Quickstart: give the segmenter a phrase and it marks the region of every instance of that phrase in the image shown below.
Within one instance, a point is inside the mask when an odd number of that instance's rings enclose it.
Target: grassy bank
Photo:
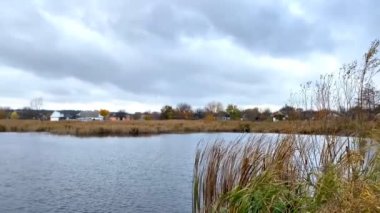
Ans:
[[[269,133],[289,133],[312,134],[326,134],[349,135],[353,135],[357,127],[355,123],[338,121],[329,121],[329,124],[319,121],[286,121],[274,123],[272,122],[257,122],[235,121],[208,121],[196,120],[192,121],[186,120],[141,121],[113,122],[109,121],[99,122],[89,122],[67,121],[54,122],[29,120],[0,120],[0,132],[45,132],[62,135],[89,136],[130,136],[149,135],[169,133],[186,133],[209,132],[246,132]],[[379,127],[379,123],[373,122],[367,122],[365,128],[369,134]]]

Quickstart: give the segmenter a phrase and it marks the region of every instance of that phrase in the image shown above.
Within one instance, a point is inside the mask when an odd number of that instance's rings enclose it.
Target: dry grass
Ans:
[[[239,132],[250,131],[250,124],[245,122],[237,122],[233,121],[229,122],[205,121],[166,120],[162,121],[129,121],[125,122],[97,121],[90,122],[68,121],[53,122],[47,121],[35,121],[31,120],[27,121],[23,120],[0,120],[0,131],[13,132],[47,132],[55,134],[64,134],[80,136],[131,136],[146,135],[168,133],[181,133],[204,132]]]
[[[380,156],[376,147],[369,146],[368,142],[359,141],[359,139],[346,138],[344,139],[332,136],[294,136],[271,138],[262,136],[247,139],[241,138],[232,142],[217,141],[204,146],[200,146],[197,152],[194,170],[193,212],[380,212]]]
[[[67,121],[54,122],[29,120],[0,120],[0,132],[47,132],[55,134],[82,136],[128,136],[149,135],[167,133],[185,133],[208,132],[246,132],[269,133],[289,133],[312,134],[325,134],[352,135],[355,131],[355,123],[347,122],[330,121],[330,124],[326,127],[325,123],[318,121],[287,121],[274,123],[270,122],[227,121],[208,121],[196,120],[192,121],[186,120],[141,121],[113,122],[109,121],[101,122],[97,121],[91,122]],[[368,134],[379,125],[374,122],[367,122],[365,128],[369,130]]]

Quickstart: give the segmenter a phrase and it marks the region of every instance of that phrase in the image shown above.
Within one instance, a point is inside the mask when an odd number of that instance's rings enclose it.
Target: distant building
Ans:
[[[50,121],[57,121],[62,120],[64,119],[64,115],[61,113],[57,111],[54,111],[50,116]]]
[[[64,114],[64,119],[67,120],[76,120],[78,117],[78,112],[72,111],[61,111],[62,114]]]
[[[230,115],[226,112],[221,112],[217,113],[217,117],[216,115],[217,120],[226,121],[231,120],[231,119]]]
[[[109,119],[109,120],[114,121],[127,121],[131,120],[131,116],[127,114],[127,113],[123,111],[118,111],[120,112],[112,113],[110,114]]]
[[[274,112],[272,115],[272,118],[273,122],[277,122],[279,121],[286,120],[288,116],[283,113],[279,111],[278,112]]]
[[[78,113],[77,117],[78,117],[77,119],[81,121],[99,121],[103,120],[103,116],[100,115],[98,111],[80,111],[82,112]]]

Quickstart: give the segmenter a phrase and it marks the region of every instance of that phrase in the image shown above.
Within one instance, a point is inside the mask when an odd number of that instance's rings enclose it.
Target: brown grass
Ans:
[[[150,135],[168,133],[186,133],[209,132],[246,132],[269,133],[289,133],[312,134],[324,134],[347,135],[351,135],[355,132],[356,124],[352,122],[345,122],[331,121],[327,128],[325,123],[318,121],[286,121],[274,123],[270,122],[227,121],[214,121],[192,120],[173,120],[151,121],[129,121],[125,122],[97,121],[90,122],[68,121],[53,122],[47,121],[23,120],[0,120],[0,132],[45,132],[63,135],[88,136],[127,136]],[[373,129],[378,129],[380,123],[372,122],[367,122],[365,129],[369,130],[366,134],[371,133]]]

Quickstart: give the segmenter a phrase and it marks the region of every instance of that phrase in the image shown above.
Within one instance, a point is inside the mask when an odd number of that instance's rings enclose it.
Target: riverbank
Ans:
[[[326,123],[321,121],[295,121],[267,122],[231,121],[214,121],[192,120],[171,120],[149,121],[129,121],[123,122],[101,121],[88,122],[70,121],[51,122],[49,121],[23,120],[0,120],[0,132],[45,132],[60,135],[69,135],[85,137],[86,136],[132,136],[149,135],[179,133],[220,132],[247,132],[266,133],[323,134],[346,135],[354,135],[358,127],[355,122],[334,120]],[[366,122],[365,124],[366,134],[372,134],[380,126],[380,122]]]

